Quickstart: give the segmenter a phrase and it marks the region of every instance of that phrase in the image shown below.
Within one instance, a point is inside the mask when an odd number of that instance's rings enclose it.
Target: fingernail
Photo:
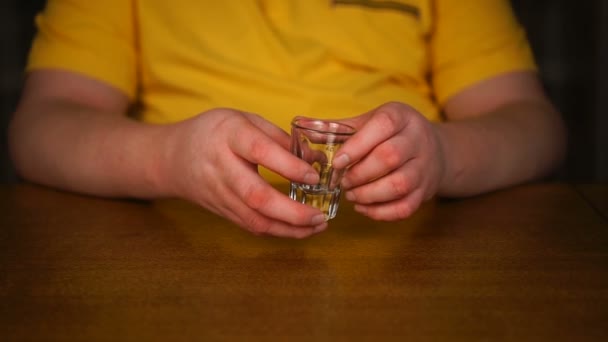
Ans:
[[[313,217],[311,223],[313,225],[319,225],[325,222],[326,220],[325,216],[324,214],[320,214]]]
[[[317,173],[313,172],[308,172],[310,173],[305,174],[304,178],[304,182],[307,184],[314,184],[318,183],[319,179],[319,175]]]
[[[342,154],[334,159],[333,163],[334,167],[338,168],[342,168],[346,167],[350,163],[350,159],[348,155],[344,154]]]
[[[328,226],[328,223],[326,222],[323,223],[314,227],[314,233],[318,233],[325,230]]]
[[[347,192],[346,192],[345,196],[347,199],[348,200],[352,202],[353,201],[355,201],[356,197],[353,192],[349,191]]]

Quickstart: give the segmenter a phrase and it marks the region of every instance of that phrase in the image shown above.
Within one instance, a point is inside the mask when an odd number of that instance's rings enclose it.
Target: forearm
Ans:
[[[543,102],[521,102],[501,107],[491,113],[461,120],[444,122],[436,125],[437,130],[445,157],[445,173],[437,193],[441,196],[452,197],[469,196],[540,178],[553,170],[562,161],[565,148],[565,131],[562,121],[551,105]]]
[[[30,181],[68,190],[103,196],[123,196],[145,198],[165,196],[171,193],[162,180],[160,167],[165,149],[164,142],[167,136],[167,127],[142,124],[117,113],[105,113],[77,104],[59,100],[31,103],[20,107],[10,127],[10,146],[15,166],[22,177]]]

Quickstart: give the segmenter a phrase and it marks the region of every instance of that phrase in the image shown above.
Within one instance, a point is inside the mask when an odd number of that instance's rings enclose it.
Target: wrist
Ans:
[[[462,176],[464,172],[464,170],[457,161],[457,153],[452,142],[449,125],[445,123],[433,124],[434,131],[438,142],[438,148],[437,157],[440,161],[441,165],[441,170],[438,183],[437,194],[440,196],[449,196],[454,186]]]
[[[149,182],[156,192],[158,197],[182,197],[179,185],[176,182],[175,172],[178,167],[177,162],[179,133],[176,128],[177,124],[172,124],[168,125],[148,125],[151,132],[149,135],[150,141],[150,145],[143,147],[149,151],[150,157],[147,164],[147,169],[144,171]]]

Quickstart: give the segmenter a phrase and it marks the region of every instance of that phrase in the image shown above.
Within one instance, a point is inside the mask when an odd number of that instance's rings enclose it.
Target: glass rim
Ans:
[[[329,134],[346,136],[350,136],[356,133],[357,130],[352,126],[344,123],[333,120],[327,120],[323,119],[306,117],[302,116],[297,116],[292,119],[291,123],[292,127],[296,127],[303,130],[324,134]],[[299,121],[314,122],[319,122],[325,124],[330,124],[345,127],[350,131],[347,132],[338,132],[321,129],[313,128],[304,126],[299,123]]]

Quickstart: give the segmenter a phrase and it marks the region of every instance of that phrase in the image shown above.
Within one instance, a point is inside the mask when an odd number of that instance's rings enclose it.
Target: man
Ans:
[[[289,199],[268,184],[283,178],[312,184],[318,180],[308,165],[289,154],[288,122],[295,114],[344,120],[359,130],[336,156],[335,168],[350,167],[342,186],[358,212],[378,220],[398,220],[410,216],[422,202],[436,195],[461,198],[544,177],[561,161],[564,150],[564,127],[559,115],[543,93],[523,30],[516,21],[507,0],[427,1],[333,0],[123,1],[50,0],[37,21],[39,31],[31,52],[23,96],[10,128],[11,151],[18,171],[25,179],[54,187],[101,196],[151,198],[174,196],[191,200],[253,232],[299,238],[323,231],[327,226],[320,211]]]

